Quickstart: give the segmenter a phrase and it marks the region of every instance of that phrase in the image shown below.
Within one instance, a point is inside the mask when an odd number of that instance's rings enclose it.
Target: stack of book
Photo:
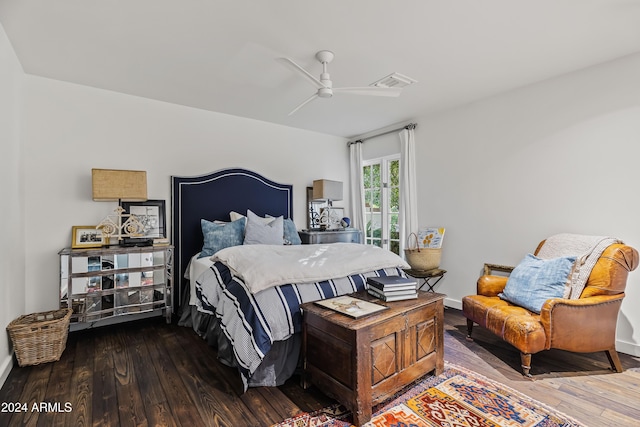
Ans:
[[[384,276],[382,277],[370,277],[367,279],[368,287],[368,293],[386,302],[412,299],[417,298],[417,283],[415,279],[411,279],[399,276]]]

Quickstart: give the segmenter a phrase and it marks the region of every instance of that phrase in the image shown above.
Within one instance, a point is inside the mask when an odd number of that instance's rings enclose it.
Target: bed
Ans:
[[[298,306],[302,303],[337,296],[365,289],[367,276],[402,275],[408,265],[399,257],[375,247],[355,244],[300,245],[293,219],[293,186],[272,181],[255,172],[239,168],[231,168],[196,177],[172,176],[172,239],[175,249],[176,290],[173,294],[180,325],[192,328],[217,350],[218,359],[223,363],[237,368],[245,388],[260,386],[278,386],[288,379],[298,367],[301,338],[302,315]],[[285,223],[280,242],[260,245],[226,244],[212,248],[210,229],[233,229],[243,220],[245,242],[249,239],[250,229],[265,218],[264,223],[275,224],[277,219]],[[359,265],[351,267],[352,261]]]

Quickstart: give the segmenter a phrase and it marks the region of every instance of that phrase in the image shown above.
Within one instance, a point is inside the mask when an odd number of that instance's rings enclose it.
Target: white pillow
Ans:
[[[244,244],[256,244],[279,245],[283,245],[283,237],[284,229],[282,216],[275,218],[269,218],[270,222],[265,224],[265,218],[260,217],[249,210],[247,212],[247,220],[245,230]]]
[[[232,222],[237,220],[246,218],[246,216],[241,214],[234,211],[231,211],[229,215]],[[270,223],[274,218],[275,217],[268,216],[264,218],[262,218],[256,215],[257,218],[259,218],[266,224]]]

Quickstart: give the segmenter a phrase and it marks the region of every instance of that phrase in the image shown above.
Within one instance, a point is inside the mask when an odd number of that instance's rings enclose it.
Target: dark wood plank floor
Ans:
[[[253,388],[243,394],[237,372],[218,363],[215,352],[190,329],[164,323],[161,318],[141,321],[71,333],[64,354],[59,362],[24,368],[15,367],[0,391],[0,426],[30,425],[35,426],[267,426],[300,412],[318,409],[334,402],[316,389],[301,390],[296,376],[279,388]],[[590,426],[636,426],[640,415],[640,359],[620,354],[625,373],[611,373],[605,354],[575,354],[553,350],[533,356],[533,381],[523,378],[519,370],[519,353],[480,327],[474,330],[475,342],[466,341],[466,322],[459,310],[445,309],[445,361],[471,369],[510,386],[567,414]]]

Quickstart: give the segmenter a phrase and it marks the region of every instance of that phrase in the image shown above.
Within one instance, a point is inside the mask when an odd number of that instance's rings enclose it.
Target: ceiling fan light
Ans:
[[[329,87],[325,87],[327,88],[322,88],[318,89],[317,95],[322,98],[329,98],[333,96],[333,92],[331,88]]]
[[[369,86],[381,87],[385,87],[389,88],[392,87],[401,88],[417,82],[417,80],[411,78],[406,76],[399,73],[393,73],[389,75],[370,84]]]

